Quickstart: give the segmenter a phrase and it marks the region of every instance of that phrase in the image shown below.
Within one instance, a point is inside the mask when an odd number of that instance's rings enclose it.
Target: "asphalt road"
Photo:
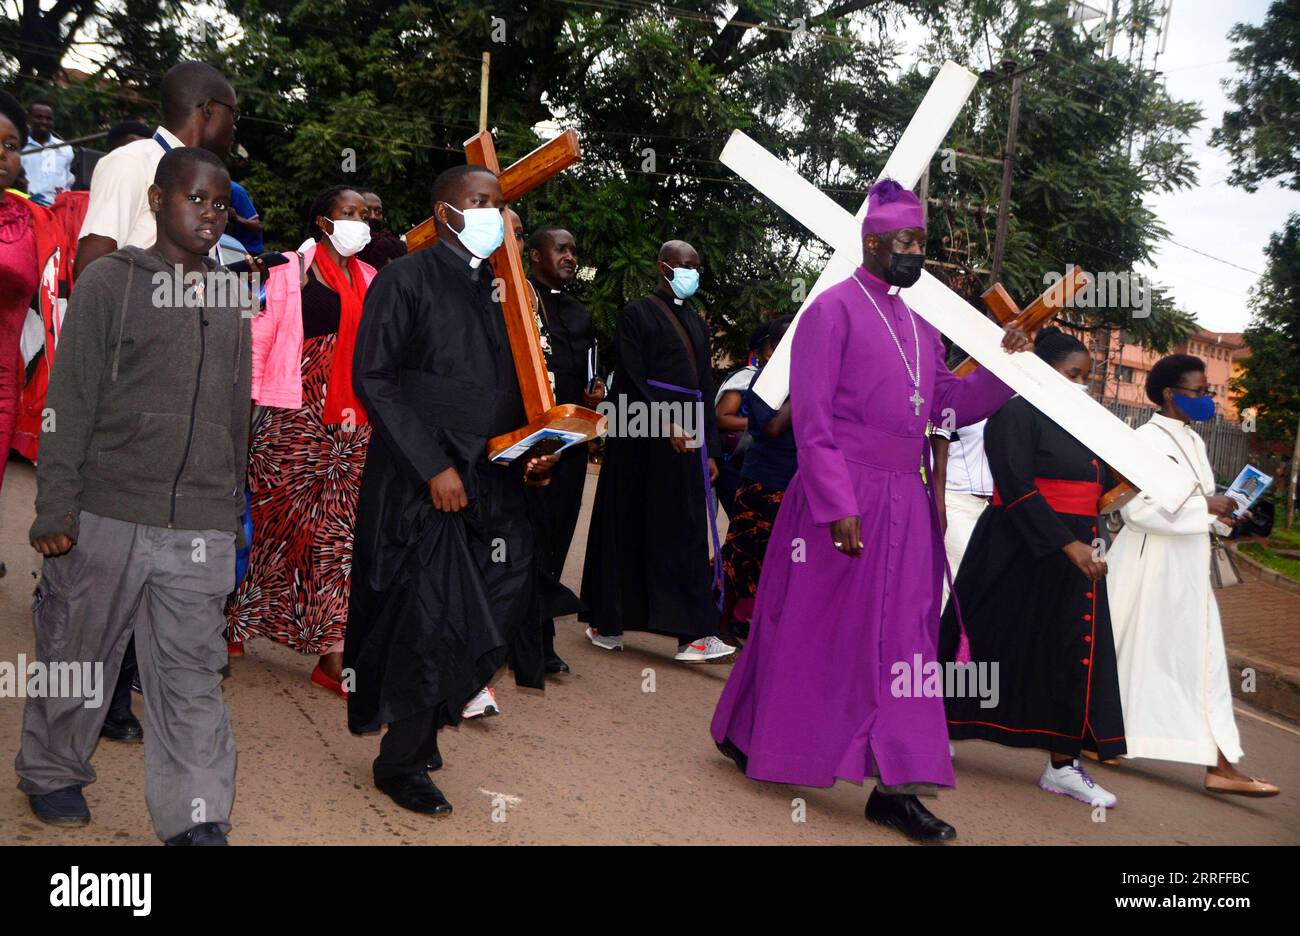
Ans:
[[[225,688],[240,755],[231,844],[288,843],[899,844],[903,839],[862,819],[867,789],[843,782],[828,790],[749,782],[715,751],[707,727],[730,666],[675,664],[670,639],[632,634],[623,653],[601,651],[587,643],[575,618],[559,621],[558,649],[574,669],[541,692],[517,689],[506,673],[495,684],[503,715],[469,722],[440,736],[445,768],[433,776],[456,808],[448,819],[432,819],[405,812],[373,788],[369,774],[379,737],[353,737],[346,729],[343,702],[307,681],[315,660],[265,641],[250,642],[246,657],[233,660]],[[1201,790],[1202,768],[1150,761],[1126,762],[1119,768],[1094,767],[1094,776],[1119,797],[1119,806],[1097,823],[1090,807],[1042,792],[1035,785],[1046,755],[974,741],[957,745],[957,789],[943,792],[931,808],[958,829],[958,844],[1300,844],[1300,730],[1237,703],[1247,771],[1283,785],[1282,796],[1269,800],[1215,797]],[[12,777],[0,799],[0,843],[156,843],[144,803],[142,746],[103,742],[93,758],[100,780],[85,790],[94,818],[86,829],[56,830],[36,822]],[[9,568],[0,585],[0,662],[32,651],[30,600],[39,558],[26,543],[34,493],[34,470],[13,461],[0,491],[0,556]],[[0,760],[10,766],[17,749],[23,700],[3,697],[0,701]],[[569,557],[565,580],[577,587],[583,547],[580,535]],[[587,510],[596,477],[588,476]]]

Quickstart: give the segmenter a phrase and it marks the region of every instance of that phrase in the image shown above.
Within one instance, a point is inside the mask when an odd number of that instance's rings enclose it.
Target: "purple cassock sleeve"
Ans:
[[[835,439],[833,424],[834,399],[840,379],[846,337],[838,320],[839,308],[818,300],[802,314],[793,342],[791,356],[790,392],[793,425],[797,427],[799,474],[805,489],[814,522],[819,525],[827,525],[837,520],[860,514],[849,469]]]
[[[944,364],[945,352],[941,336],[933,331],[934,355],[933,360],[937,362],[930,414],[932,425],[945,428],[959,428],[973,424],[992,415],[1014,396],[1014,391],[985,368],[979,367],[964,378],[953,375]]]

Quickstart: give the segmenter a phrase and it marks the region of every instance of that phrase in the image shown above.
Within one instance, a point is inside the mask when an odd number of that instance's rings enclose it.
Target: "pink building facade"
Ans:
[[[1232,393],[1229,381],[1240,372],[1240,364],[1250,353],[1241,333],[1221,333],[1201,329],[1193,333],[1186,342],[1173,349],[1172,353],[1191,354],[1205,361],[1207,379],[1216,401],[1216,408],[1223,417],[1232,420],[1240,419],[1236,403],[1237,394]],[[1145,382],[1152,366],[1163,356],[1124,340],[1127,336],[1116,328],[1108,334],[1109,347],[1103,347],[1090,335],[1080,337],[1094,349],[1099,360],[1104,354],[1109,366],[1093,370],[1104,370],[1103,400],[1148,406],[1152,405],[1145,395]]]

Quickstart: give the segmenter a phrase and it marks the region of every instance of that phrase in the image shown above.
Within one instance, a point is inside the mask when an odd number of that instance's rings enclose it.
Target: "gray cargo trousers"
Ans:
[[[146,799],[157,836],[163,841],[207,821],[228,830],[235,785],[236,754],[229,716],[222,695],[220,670],[228,663],[224,602],[234,583],[234,533],[214,530],[187,531],[147,526],[81,512],[79,538],[68,554],[45,559],[33,605],[37,655],[42,664],[103,662],[102,705],[87,708],[85,697],[27,697],[20,746],[16,762],[20,790],[33,796],[97,780],[91,761],[129,638],[134,633],[144,705]]]

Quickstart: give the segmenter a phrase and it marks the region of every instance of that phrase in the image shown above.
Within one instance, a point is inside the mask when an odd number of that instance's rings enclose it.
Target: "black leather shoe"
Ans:
[[[747,769],[747,755],[738,748],[729,738],[725,738],[722,742],[717,742],[716,746],[721,753],[733,761],[742,773],[746,773]]]
[[[193,827],[182,833],[166,840],[164,844],[168,846],[228,846],[227,836],[216,823],[204,823]]]
[[[552,651],[545,659],[544,668],[545,673],[549,675],[564,674],[570,672],[570,667],[565,661]]]
[[[395,803],[403,808],[426,815],[443,816],[451,814],[452,807],[443,794],[424,772],[392,778],[376,779],[375,784],[378,789],[388,795]]]
[[[139,743],[143,741],[143,732],[141,724],[128,709],[121,713],[110,712],[101,729],[100,737],[116,741],[131,743]]]
[[[430,757],[426,765],[426,770],[431,771],[437,771],[443,767],[443,761],[439,752],[435,752],[433,756]]]
[[[874,823],[891,827],[916,841],[926,843],[938,843],[956,839],[955,829],[929,812],[915,795],[886,795],[875,788],[869,797],[865,810],[866,819]]]

